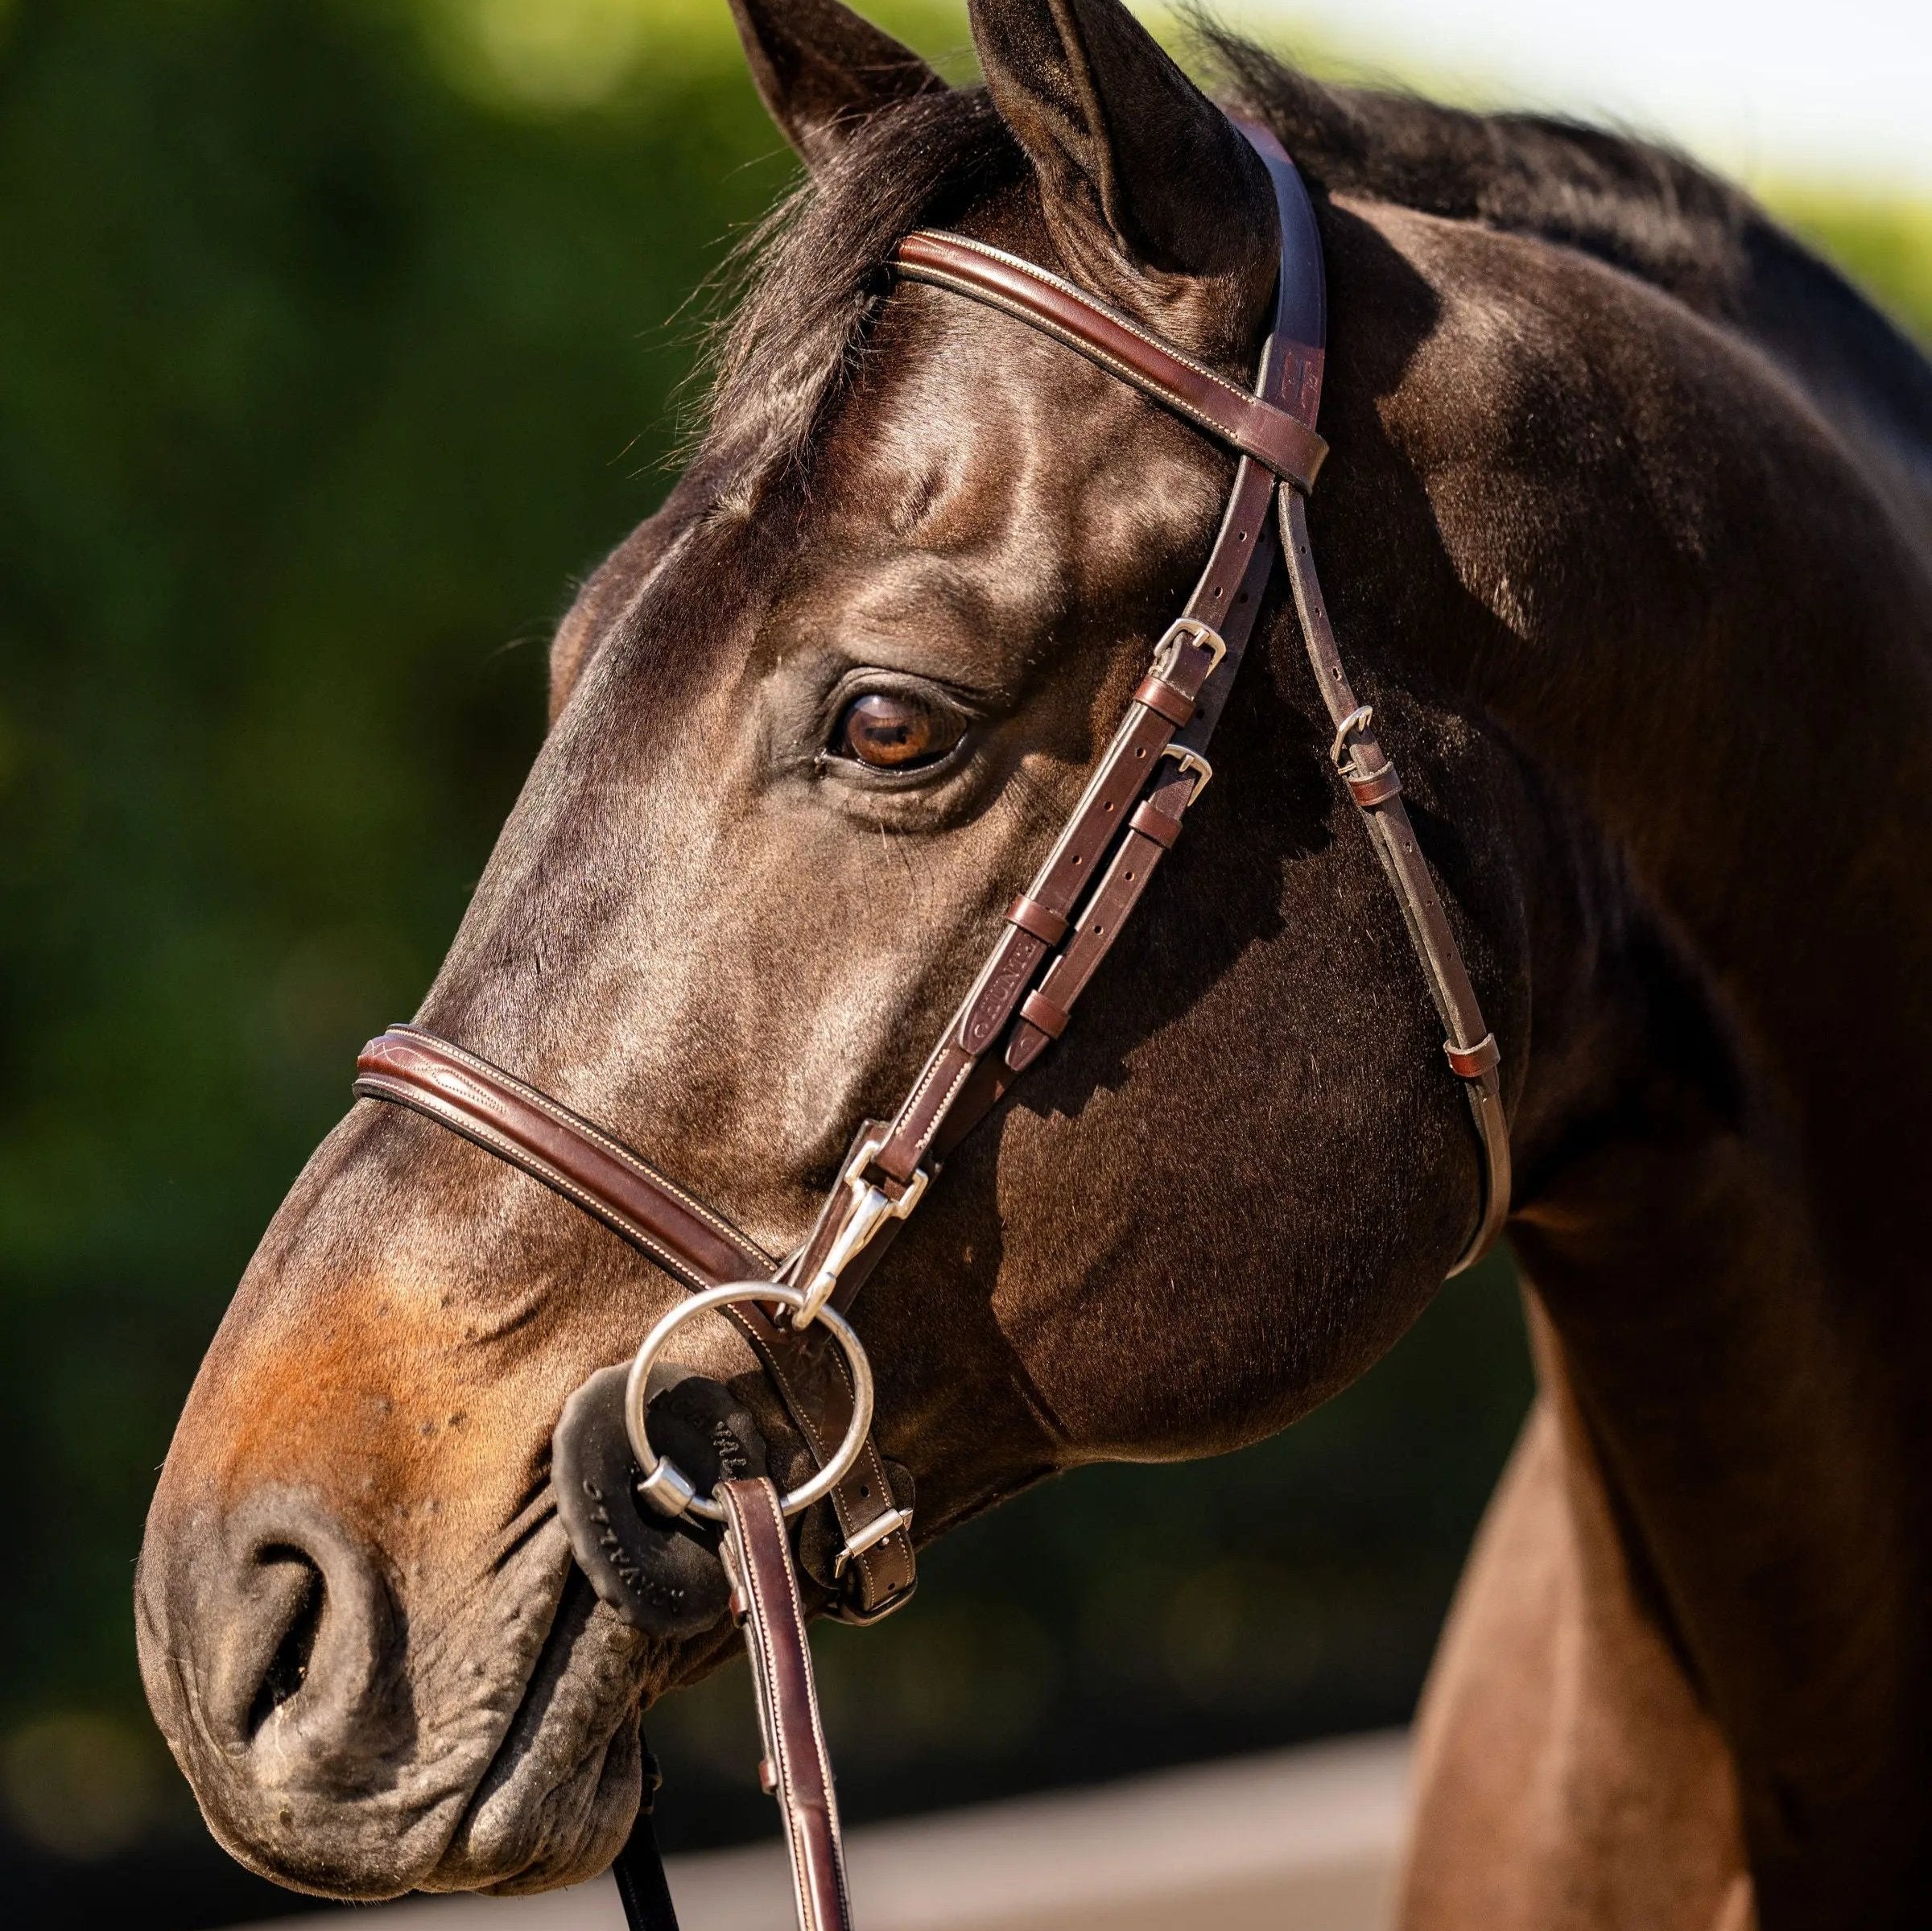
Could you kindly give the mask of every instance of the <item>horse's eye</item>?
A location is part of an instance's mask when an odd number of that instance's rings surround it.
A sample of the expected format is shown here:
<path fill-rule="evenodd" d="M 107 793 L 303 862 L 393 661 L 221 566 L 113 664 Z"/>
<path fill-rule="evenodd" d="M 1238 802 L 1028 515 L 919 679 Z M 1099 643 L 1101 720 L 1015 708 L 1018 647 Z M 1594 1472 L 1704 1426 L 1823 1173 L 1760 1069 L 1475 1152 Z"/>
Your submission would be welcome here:
<path fill-rule="evenodd" d="M 833 734 L 832 753 L 874 768 L 898 770 L 933 761 L 952 749 L 964 733 L 964 723 L 916 696 L 905 693 L 875 691 L 857 697 L 844 708 Z"/>

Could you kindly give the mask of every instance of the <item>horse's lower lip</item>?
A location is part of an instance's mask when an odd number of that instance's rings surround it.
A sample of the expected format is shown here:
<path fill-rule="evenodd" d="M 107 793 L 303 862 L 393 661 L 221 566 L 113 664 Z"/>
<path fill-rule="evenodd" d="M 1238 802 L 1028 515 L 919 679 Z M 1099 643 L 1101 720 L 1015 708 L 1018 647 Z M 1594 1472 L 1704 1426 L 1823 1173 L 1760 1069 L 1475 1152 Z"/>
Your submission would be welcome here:
<path fill-rule="evenodd" d="M 607 1863 L 628 1830 L 635 1801 L 635 1715 L 642 1691 L 644 1639 L 602 1606 L 573 1562 L 557 1595 L 551 1619 L 496 1750 L 478 1777 L 426 1888 L 539 1888 L 588 1876 Z"/>

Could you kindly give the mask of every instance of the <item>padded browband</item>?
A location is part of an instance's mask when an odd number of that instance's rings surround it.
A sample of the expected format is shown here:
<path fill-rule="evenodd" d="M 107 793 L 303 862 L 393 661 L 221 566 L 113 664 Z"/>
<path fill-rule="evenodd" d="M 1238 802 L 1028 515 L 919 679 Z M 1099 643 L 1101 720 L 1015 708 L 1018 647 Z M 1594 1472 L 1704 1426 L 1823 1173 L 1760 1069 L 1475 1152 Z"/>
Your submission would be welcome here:
<path fill-rule="evenodd" d="M 1305 493 L 1312 489 L 1327 446 L 1310 425 L 1264 397 L 1243 390 L 1151 335 L 1129 318 L 1033 264 L 980 241 L 952 233 L 920 229 L 906 237 L 896 252 L 894 262 L 901 278 L 943 287 L 1001 311 L 1063 342 Z"/>

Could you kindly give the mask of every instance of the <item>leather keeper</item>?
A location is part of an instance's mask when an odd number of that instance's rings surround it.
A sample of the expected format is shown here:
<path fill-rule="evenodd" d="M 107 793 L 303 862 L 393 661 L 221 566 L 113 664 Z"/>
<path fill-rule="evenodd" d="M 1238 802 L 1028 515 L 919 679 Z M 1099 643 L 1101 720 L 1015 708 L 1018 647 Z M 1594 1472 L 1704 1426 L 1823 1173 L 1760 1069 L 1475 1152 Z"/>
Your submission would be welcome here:
<path fill-rule="evenodd" d="M 1005 916 L 1006 922 L 1050 947 L 1058 947 L 1070 929 L 1069 919 L 1037 901 L 1022 894 L 1016 898 Z"/>
<path fill-rule="evenodd" d="M 1132 699 L 1181 729 L 1192 721 L 1196 708 L 1196 699 L 1161 677 L 1150 674 L 1134 691 Z"/>
<path fill-rule="evenodd" d="M 1393 762 L 1385 762 L 1378 770 L 1363 776 L 1344 773 L 1345 779 L 1356 806 L 1367 810 L 1399 795 L 1403 787 Z"/>
<path fill-rule="evenodd" d="M 1451 1042 L 1445 1042 L 1443 1050 L 1452 1071 L 1464 1079 L 1479 1079 L 1496 1067 L 1500 1063 L 1500 1050 L 1492 1033 L 1468 1048 L 1459 1047 Z"/>
<path fill-rule="evenodd" d="M 1051 1038 L 1055 1040 L 1063 1034 L 1070 1022 L 1070 1013 L 1038 990 L 1028 994 L 1020 1007 L 1020 1017 Z"/>
<path fill-rule="evenodd" d="M 1129 828 L 1154 841 L 1165 850 L 1171 850 L 1182 833 L 1182 820 L 1158 809 L 1150 800 L 1143 800 L 1128 819 Z"/>

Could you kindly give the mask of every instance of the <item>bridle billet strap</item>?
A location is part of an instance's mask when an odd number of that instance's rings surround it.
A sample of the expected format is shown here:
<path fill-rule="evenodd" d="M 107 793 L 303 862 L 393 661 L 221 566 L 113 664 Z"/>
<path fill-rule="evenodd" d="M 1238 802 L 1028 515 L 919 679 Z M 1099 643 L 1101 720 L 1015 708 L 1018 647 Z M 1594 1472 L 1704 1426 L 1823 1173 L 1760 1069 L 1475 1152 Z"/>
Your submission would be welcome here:
<path fill-rule="evenodd" d="M 1316 430 L 1327 333 L 1323 262 L 1312 207 L 1289 157 L 1265 130 L 1236 123 L 1269 170 L 1282 233 L 1275 317 L 1253 391 L 1247 393 L 1063 279 L 975 238 L 927 230 L 906 237 L 893 259 L 895 274 L 983 303 L 1068 345 L 1235 451 L 1241 457 L 1216 543 L 1183 615 L 1169 629 L 1055 846 L 1008 913 L 991 953 L 894 1119 L 864 1122 L 804 1246 L 783 1265 L 593 1124 L 489 1062 L 415 1026 L 396 1026 L 363 1049 L 355 1092 L 414 1108 L 528 1173 L 590 1213 L 694 1292 L 735 1282 L 784 1282 L 794 1310 L 741 1299 L 726 1308 L 774 1383 L 819 1467 L 828 1471 L 855 1411 L 851 1376 L 818 1312 L 848 1305 L 950 1153 L 1058 1038 L 1212 775 L 1205 753 L 1250 641 L 1280 548 L 1317 686 L 1335 732 L 1331 754 L 1398 901 L 1475 1123 L 1481 1164 L 1482 1203 L 1455 1273 L 1492 1246 L 1509 1209 L 1511 1165 L 1495 1046 L 1401 798 L 1401 783 L 1345 674 L 1313 567 L 1305 505 L 1327 451 Z M 734 1605 L 753 1648 L 773 1785 L 783 1805 L 805 1931 L 840 1931 L 847 1914 L 836 1825 L 791 1562 L 776 1497 L 751 1484 L 727 1496 Z M 844 1541 L 834 1615 L 873 1621 L 906 1600 L 915 1582 L 910 1524 L 871 1438 L 831 1493 Z"/>

